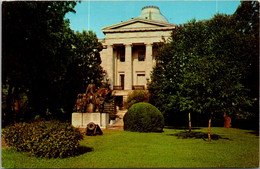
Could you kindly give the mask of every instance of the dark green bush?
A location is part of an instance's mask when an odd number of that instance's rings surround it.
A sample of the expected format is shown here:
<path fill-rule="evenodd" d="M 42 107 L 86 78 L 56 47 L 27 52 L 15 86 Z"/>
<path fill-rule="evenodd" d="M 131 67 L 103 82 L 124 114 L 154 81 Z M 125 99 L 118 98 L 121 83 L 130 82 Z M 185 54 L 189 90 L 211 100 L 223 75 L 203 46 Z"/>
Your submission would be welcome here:
<path fill-rule="evenodd" d="M 123 119 L 124 121 L 124 130 L 134 131 L 145 132 L 153 132 L 162 131 L 164 126 L 164 118 L 160 111 L 155 107 L 152 105 L 148 103 L 140 102 L 142 103 L 137 103 L 131 106 L 127 113 L 125 115 Z"/>
<path fill-rule="evenodd" d="M 48 157 L 46 158 L 58 157 L 62 158 L 75 155 L 78 153 L 79 141 L 83 139 L 83 134 L 77 129 L 72 126 L 68 123 L 64 123 L 57 121 L 36 121 L 31 123 L 19 123 L 7 127 L 3 130 L 2 135 L 7 145 L 13 148 L 18 151 L 29 151 L 32 156 L 41 157 Z"/>
<path fill-rule="evenodd" d="M 129 93 L 126 101 L 124 104 L 125 104 L 125 108 L 128 109 L 134 104 L 136 103 L 143 102 L 148 102 L 149 100 L 149 92 L 144 90 L 134 90 L 133 92 Z"/>

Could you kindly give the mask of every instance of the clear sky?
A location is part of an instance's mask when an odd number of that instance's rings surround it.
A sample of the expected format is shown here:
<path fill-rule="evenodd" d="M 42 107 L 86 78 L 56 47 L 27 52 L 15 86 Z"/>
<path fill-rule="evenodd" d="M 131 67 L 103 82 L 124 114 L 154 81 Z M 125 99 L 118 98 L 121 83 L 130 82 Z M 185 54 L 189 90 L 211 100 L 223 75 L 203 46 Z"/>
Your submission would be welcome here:
<path fill-rule="evenodd" d="M 104 38 L 105 36 L 102 32 L 101 28 L 111 25 L 137 17 L 141 14 L 142 7 L 150 5 L 158 6 L 160 8 L 160 12 L 166 17 L 169 23 L 180 24 L 186 23 L 190 20 L 195 18 L 197 20 L 209 19 L 213 17 L 216 12 L 228 14 L 233 14 L 239 5 L 241 1 L 206 1 L 202 0 L 198 1 L 147 1 L 93 1 L 83 1 L 77 4 L 75 8 L 77 14 L 69 13 L 65 16 L 70 20 L 70 26 L 73 30 L 82 32 L 84 30 L 92 30 L 96 33 L 98 38 Z"/>

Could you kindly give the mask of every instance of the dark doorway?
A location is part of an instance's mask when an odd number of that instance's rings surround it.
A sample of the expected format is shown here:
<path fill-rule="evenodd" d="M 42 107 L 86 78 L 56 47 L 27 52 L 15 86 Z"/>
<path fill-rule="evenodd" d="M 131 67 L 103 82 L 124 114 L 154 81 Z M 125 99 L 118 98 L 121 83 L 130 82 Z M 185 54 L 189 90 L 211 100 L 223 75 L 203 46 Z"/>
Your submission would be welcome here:
<path fill-rule="evenodd" d="M 122 89 L 123 91 L 124 89 L 124 81 L 125 77 L 124 79 L 125 75 L 124 74 L 120 74 L 120 81 Z"/>
<path fill-rule="evenodd" d="M 115 99 L 115 106 L 118 106 L 120 110 L 123 109 L 123 96 L 116 96 Z"/>

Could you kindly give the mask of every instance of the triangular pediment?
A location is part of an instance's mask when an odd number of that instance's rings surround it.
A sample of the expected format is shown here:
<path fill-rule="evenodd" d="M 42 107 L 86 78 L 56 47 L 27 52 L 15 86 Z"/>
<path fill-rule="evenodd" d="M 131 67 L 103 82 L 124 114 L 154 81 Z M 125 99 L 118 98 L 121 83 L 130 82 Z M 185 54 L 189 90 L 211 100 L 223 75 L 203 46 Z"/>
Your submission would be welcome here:
<path fill-rule="evenodd" d="M 158 25 L 147 23 L 142 22 L 138 21 L 139 22 L 135 22 L 130 24 L 122 25 L 118 27 L 112 29 L 128 29 L 143 28 L 149 28 L 154 27 L 152 28 L 159 27 L 163 27 L 160 25 Z"/>
<path fill-rule="evenodd" d="M 175 24 L 173 24 L 161 22 L 156 21 L 147 19 L 139 18 L 135 18 L 133 19 L 116 24 L 104 28 L 101 30 L 105 33 L 109 32 L 126 31 L 140 31 L 145 29 L 146 30 L 154 30 L 159 29 L 174 28 L 175 26 Z"/>

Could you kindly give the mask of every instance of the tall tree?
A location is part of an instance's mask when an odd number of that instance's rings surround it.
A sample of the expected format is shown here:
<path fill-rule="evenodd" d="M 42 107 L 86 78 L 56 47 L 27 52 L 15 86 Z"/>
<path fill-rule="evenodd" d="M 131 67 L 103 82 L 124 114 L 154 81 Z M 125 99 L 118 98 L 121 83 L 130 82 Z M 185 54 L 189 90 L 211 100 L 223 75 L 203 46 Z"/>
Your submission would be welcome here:
<path fill-rule="evenodd" d="M 21 2 L 15 1 L 7 2 L 2 2 L 2 20 L 3 25 L 2 30 L 3 40 L 2 46 L 3 52 L 2 63 L 2 91 L 3 119 L 5 123 L 9 123 L 18 120 L 14 118 L 16 114 L 20 114 L 24 113 L 24 118 L 28 118 L 33 117 L 38 114 L 45 117 L 47 112 L 52 117 L 69 117 L 77 94 L 83 90 L 83 79 L 87 77 L 94 78 L 93 72 L 99 80 L 102 75 L 100 65 L 100 59 L 97 53 L 102 49 L 97 39 L 96 35 L 91 32 L 75 33 L 69 28 L 69 21 L 64 18 L 66 13 L 71 12 L 75 12 L 74 9 L 76 2 L 70 1 L 44 1 Z M 20 111 L 15 106 L 18 100 L 24 106 L 24 110 Z M 93 66 L 91 68 L 86 66 Z"/>
<path fill-rule="evenodd" d="M 251 118 L 253 119 L 257 122 L 258 122 L 259 116 L 259 2 L 257 1 L 242 1 L 240 5 L 232 17 L 236 23 L 236 30 L 242 34 L 244 35 L 244 37 L 245 45 L 240 48 L 244 51 L 240 53 L 244 55 L 244 57 L 248 58 L 248 63 L 247 72 L 245 77 L 242 83 L 248 88 L 250 89 L 250 95 L 255 98 L 257 98 L 257 100 L 254 104 L 250 111 L 254 111 L 255 113 L 255 117 Z"/>
<path fill-rule="evenodd" d="M 67 12 L 74 12 L 75 2 L 20 2 L 3 2 L 2 7 L 2 19 L 3 23 L 2 32 L 3 37 L 2 42 L 3 55 L 2 60 L 2 78 L 3 86 L 6 90 L 6 108 L 3 114 L 7 116 L 14 117 L 14 104 L 15 100 L 19 100 L 21 94 L 26 95 L 29 101 L 27 105 L 34 109 L 34 113 L 40 110 L 42 111 L 46 111 L 46 104 L 48 100 L 47 94 L 51 91 L 50 88 L 52 85 L 53 79 L 59 76 L 57 70 L 60 66 L 54 66 L 61 56 L 56 55 L 57 49 L 61 48 L 60 43 L 63 32 L 66 25 L 64 17 Z"/>
<path fill-rule="evenodd" d="M 102 50 L 102 45 L 98 40 L 96 34 L 91 31 L 84 31 L 81 33 L 77 31 L 74 35 L 74 42 L 72 43 L 73 53 L 74 51 L 73 57 L 71 61 L 67 66 L 67 71 L 64 78 L 63 89 L 59 90 L 60 96 L 62 101 L 60 105 L 64 110 L 68 116 L 67 115 L 67 119 L 69 119 L 73 110 L 74 105 L 76 101 L 77 94 L 85 92 L 88 85 L 91 81 L 93 79 L 97 87 L 102 85 L 103 74 L 103 70 L 101 66 L 101 60 L 99 52 Z"/>
<path fill-rule="evenodd" d="M 217 14 L 210 20 L 197 22 L 193 21 L 177 27 L 173 32 L 170 42 L 161 48 L 156 57 L 158 64 L 153 73 L 150 90 L 153 94 L 155 102 L 165 113 L 178 112 L 195 112 L 207 114 L 209 119 L 208 124 L 208 131 L 209 141 L 211 140 L 210 133 L 211 120 L 213 115 L 220 115 L 224 113 L 236 115 L 245 113 L 245 107 L 251 104 L 253 100 L 248 97 L 247 89 L 241 83 L 246 74 L 248 65 L 248 58 L 244 57 L 243 50 L 241 47 L 248 45 L 244 40 L 246 37 L 236 30 L 236 21 L 230 16 Z M 164 106 L 160 105 L 159 99 L 164 98 Z M 163 78 L 157 79 L 159 72 Z"/>

